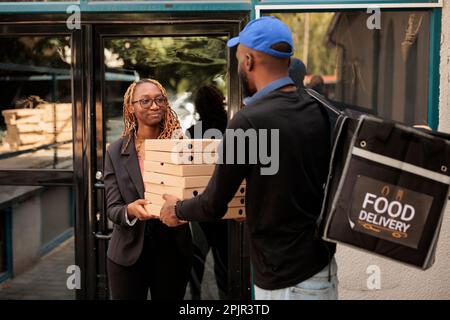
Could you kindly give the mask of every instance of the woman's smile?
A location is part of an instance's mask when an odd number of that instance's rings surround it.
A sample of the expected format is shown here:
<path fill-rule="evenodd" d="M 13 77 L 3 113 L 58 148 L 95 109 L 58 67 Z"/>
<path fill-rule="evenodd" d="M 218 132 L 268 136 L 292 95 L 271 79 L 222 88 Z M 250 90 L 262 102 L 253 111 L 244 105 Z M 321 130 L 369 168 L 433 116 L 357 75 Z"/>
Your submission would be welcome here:
<path fill-rule="evenodd" d="M 146 116 L 153 119 L 156 118 L 161 118 L 162 116 L 162 112 L 160 111 L 150 111 L 152 112 L 147 112 Z"/>

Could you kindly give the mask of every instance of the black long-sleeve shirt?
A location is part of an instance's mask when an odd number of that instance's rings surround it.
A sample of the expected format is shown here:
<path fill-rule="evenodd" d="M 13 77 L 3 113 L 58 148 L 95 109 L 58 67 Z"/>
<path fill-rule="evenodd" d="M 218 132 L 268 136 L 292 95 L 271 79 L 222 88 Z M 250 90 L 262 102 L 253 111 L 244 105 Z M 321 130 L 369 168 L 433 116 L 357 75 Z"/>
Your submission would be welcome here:
<path fill-rule="evenodd" d="M 261 175 L 261 169 L 270 165 L 261 163 L 259 156 L 257 163 L 233 164 L 217 164 L 212 177 L 203 194 L 192 199 L 181 201 L 177 207 L 177 215 L 185 220 L 207 221 L 221 218 L 226 213 L 228 203 L 233 197 L 244 179 L 246 179 L 246 220 L 250 236 L 251 258 L 254 271 L 254 282 L 260 288 L 271 290 L 289 287 L 306 280 L 323 269 L 329 262 L 335 250 L 334 245 L 325 242 L 316 236 L 316 220 L 320 212 L 323 196 L 323 186 L 326 180 L 330 153 L 330 132 L 327 118 L 319 105 L 305 93 L 274 91 L 240 110 L 229 123 L 227 130 L 243 129 L 246 133 L 250 129 L 279 129 L 279 163 L 278 172 L 273 175 Z M 231 143 L 230 137 L 225 135 L 219 148 Z M 249 146 L 247 142 L 246 159 L 249 160 Z M 225 160 L 227 147 L 221 149 Z"/>

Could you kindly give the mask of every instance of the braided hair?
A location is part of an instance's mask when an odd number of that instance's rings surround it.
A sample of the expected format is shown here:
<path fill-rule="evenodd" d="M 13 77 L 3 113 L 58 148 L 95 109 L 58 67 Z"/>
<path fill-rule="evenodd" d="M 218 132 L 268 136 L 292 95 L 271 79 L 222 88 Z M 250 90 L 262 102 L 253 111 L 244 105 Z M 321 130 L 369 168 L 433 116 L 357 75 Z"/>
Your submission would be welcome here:
<path fill-rule="evenodd" d="M 128 87 L 124 96 L 123 109 L 124 129 L 121 136 L 122 137 L 128 136 L 129 137 L 124 149 L 127 148 L 131 140 L 132 136 L 137 137 L 138 123 L 135 115 L 131 109 L 133 96 L 136 88 L 139 84 L 146 83 L 150 83 L 156 86 L 160 90 L 167 102 L 168 100 L 168 96 L 165 89 L 157 80 L 145 78 L 134 82 Z M 160 125 L 161 132 L 156 139 L 170 139 L 183 138 L 181 126 L 175 111 L 171 108 L 168 102 Z"/>

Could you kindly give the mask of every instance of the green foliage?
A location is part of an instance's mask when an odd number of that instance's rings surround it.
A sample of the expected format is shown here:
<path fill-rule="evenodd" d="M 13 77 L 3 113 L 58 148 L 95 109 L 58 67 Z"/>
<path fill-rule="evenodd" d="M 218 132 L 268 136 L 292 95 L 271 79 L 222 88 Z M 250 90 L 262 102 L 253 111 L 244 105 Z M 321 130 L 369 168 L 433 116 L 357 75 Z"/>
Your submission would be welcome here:
<path fill-rule="evenodd" d="M 202 84 L 212 83 L 214 78 L 220 77 L 224 81 L 226 77 L 227 53 L 225 37 L 142 37 L 138 38 L 132 38 L 110 39 L 106 41 L 105 47 L 117 55 L 117 59 L 123 61 L 122 69 L 136 70 L 141 78 L 148 77 L 157 79 L 170 91 L 177 93 L 192 92 Z M 225 81 L 215 83 L 225 92 Z"/>
<path fill-rule="evenodd" d="M 32 66 L 46 66 L 55 68 L 70 69 L 70 65 L 65 60 L 64 52 L 64 47 L 70 47 L 70 37 L 56 37 L 34 36 L 24 36 L 20 37 L 10 37 L 0 38 L 0 63 L 11 63 L 19 65 Z"/>

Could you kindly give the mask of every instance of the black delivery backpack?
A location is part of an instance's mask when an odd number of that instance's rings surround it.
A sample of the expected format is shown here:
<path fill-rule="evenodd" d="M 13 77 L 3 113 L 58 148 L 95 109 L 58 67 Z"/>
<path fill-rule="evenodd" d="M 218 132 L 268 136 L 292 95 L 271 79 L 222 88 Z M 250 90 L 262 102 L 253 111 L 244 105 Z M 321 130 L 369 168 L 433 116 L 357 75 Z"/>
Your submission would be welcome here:
<path fill-rule="evenodd" d="M 318 223 L 324 240 L 349 245 L 423 269 L 429 268 L 433 263 L 437 241 L 449 192 L 450 178 L 450 135 L 417 129 L 368 115 L 363 115 L 356 118 L 341 113 L 336 124 L 332 154 L 322 210 Z"/>

